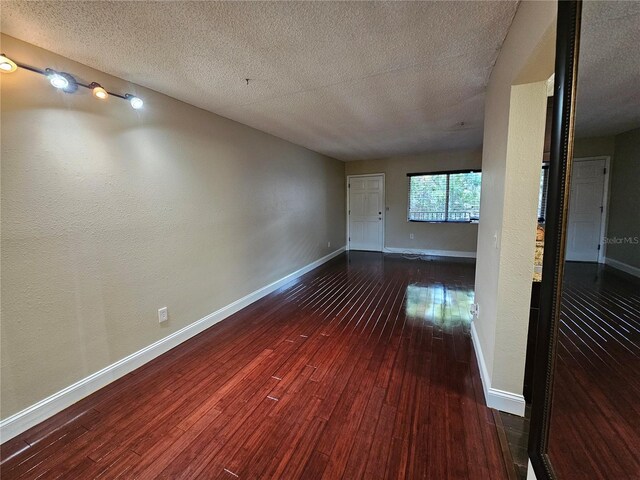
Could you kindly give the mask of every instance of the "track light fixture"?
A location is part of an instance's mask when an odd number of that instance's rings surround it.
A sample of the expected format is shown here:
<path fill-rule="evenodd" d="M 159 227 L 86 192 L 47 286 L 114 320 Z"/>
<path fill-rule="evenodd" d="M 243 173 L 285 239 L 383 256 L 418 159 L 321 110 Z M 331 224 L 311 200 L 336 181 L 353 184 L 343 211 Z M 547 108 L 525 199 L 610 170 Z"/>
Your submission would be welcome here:
<path fill-rule="evenodd" d="M 25 64 L 15 62 L 3 54 L 0 54 L 0 72 L 5 73 L 10 73 L 20 68 L 45 76 L 49 81 L 52 86 L 67 93 L 73 93 L 80 87 L 86 88 L 92 90 L 93 96 L 101 100 L 105 100 L 110 96 L 117 97 L 128 101 L 133 109 L 138 110 L 143 108 L 144 103 L 142 99 L 132 94 L 120 94 L 113 92 L 109 92 L 98 83 L 94 82 L 87 84 L 77 81 L 74 76 L 66 72 L 61 72 L 48 68 L 42 69 Z"/>
<path fill-rule="evenodd" d="M 75 78 L 71 75 L 65 72 L 58 72 L 51 69 L 46 69 L 45 74 L 53 87 L 60 89 L 67 93 L 72 93 L 76 91 L 79 85 Z"/>
<path fill-rule="evenodd" d="M 53 73 L 49 75 L 49 79 L 52 86 L 59 89 L 64 89 L 68 87 L 69 83 L 67 79 L 60 75 L 56 73 Z"/>
<path fill-rule="evenodd" d="M 17 68 L 17 66 L 15 62 L 14 62 L 3 54 L 0 54 L 0 72 L 6 73 L 10 73 L 14 72 Z"/>
<path fill-rule="evenodd" d="M 125 96 L 129 101 L 132 107 L 132 108 L 137 110 L 142 108 L 144 104 L 143 100 L 138 97 L 135 96 L 130 94 L 126 94 Z"/>
<path fill-rule="evenodd" d="M 93 96 L 101 100 L 106 100 L 109 96 L 107 91 L 99 84 L 95 82 L 93 82 L 88 86 L 93 89 L 92 90 Z"/>

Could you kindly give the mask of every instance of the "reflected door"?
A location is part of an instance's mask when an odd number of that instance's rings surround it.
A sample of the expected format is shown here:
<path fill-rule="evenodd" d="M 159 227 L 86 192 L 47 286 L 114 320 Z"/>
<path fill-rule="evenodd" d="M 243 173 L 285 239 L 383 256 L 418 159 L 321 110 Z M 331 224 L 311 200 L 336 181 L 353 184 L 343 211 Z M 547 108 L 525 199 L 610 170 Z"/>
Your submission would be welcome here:
<path fill-rule="evenodd" d="M 567 225 L 567 240 L 566 261 L 572 261 L 597 262 L 601 245 L 601 233 L 605 171 L 605 159 L 574 161 L 571 177 L 571 187 Z"/>
<path fill-rule="evenodd" d="M 353 176 L 349 178 L 348 190 L 349 194 L 349 209 L 348 213 L 349 223 L 349 249 L 354 250 L 383 251 L 384 207 L 384 175 L 372 175 L 370 176 Z"/>

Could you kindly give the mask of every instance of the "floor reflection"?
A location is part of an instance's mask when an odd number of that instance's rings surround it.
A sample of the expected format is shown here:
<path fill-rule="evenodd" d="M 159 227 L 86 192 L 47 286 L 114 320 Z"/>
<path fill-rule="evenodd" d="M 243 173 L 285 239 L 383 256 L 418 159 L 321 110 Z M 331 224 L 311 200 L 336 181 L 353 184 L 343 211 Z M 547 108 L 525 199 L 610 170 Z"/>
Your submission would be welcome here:
<path fill-rule="evenodd" d="M 637 447 L 640 443 L 640 375 L 640 282 L 637 278 L 598 264 L 567 262 L 565 268 L 555 374 L 553 402 L 549 438 L 549 452 L 554 468 L 562 479 L 579 479 L 640 478 L 640 458 Z"/>
<path fill-rule="evenodd" d="M 470 308 L 474 299 L 473 289 L 464 287 L 454 288 L 441 284 L 425 284 L 415 283 L 407 286 L 406 293 L 405 313 L 407 317 L 416 320 L 422 320 L 432 325 L 447 330 L 462 326 L 469 327 L 471 320 Z"/>

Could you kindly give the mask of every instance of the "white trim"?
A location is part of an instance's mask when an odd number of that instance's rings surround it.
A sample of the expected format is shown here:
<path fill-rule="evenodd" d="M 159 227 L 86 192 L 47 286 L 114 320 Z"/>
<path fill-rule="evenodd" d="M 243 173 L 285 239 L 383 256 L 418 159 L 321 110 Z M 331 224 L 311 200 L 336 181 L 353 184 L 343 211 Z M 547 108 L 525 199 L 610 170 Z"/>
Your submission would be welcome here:
<path fill-rule="evenodd" d="M 136 352 L 102 369 L 17 413 L 0 421 L 0 441 L 4 442 L 25 431 L 100 389 L 143 365 L 187 340 L 265 296 L 332 259 L 345 251 L 345 247 L 341 247 L 335 251 L 280 279 L 253 292 Z"/>
<path fill-rule="evenodd" d="M 604 263 L 612 267 L 632 275 L 640 278 L 640 268 L 636 267 L 614 259 L 609 257 L 604 258 Z"/>
<path fill-rule="evenodd" d="M 395 253 L 411 255 L 419 255 L 436 256 L 449 257 L 472 258 L 476 258 L 476 252 L 472 251 L 461 251 L 439 250 L 420 249 L 391 247 L 385 247 L 383 251 L 386 253 Z"/>
<path fill-rule="evenodd" d="M 347 175 L 346 180 L 346 209 L 345 213 L 346 217 L 346 249 L 350 251 L 350 217 L 349 213 L 350 209 L 350 199 L 349 195 L 350 191 L 350 179 L 359 177 L 382 176 L 383 184 L 383 197 L 382 220 L 383 224 L 382 233 L 382 243 L 380 251 L 384 251 L 385 245 L 385 235 L 386 213 L 386 173 L 372 173 L 370 174 L 361 174 Z"/>
<path fill-rule="evenodd" d="M 345 219 L 346 223 L 345 232 L 345 240 L 346 250 L 349 251 L 350 249 L 350 233 L 349 229 L 350 219 L 350 208 L 349 204 L 350 184 L 350 176 L 347 174 L 345 184 L 345 193 L 346 191 L 345 200 Z"/>
<path fill-rule="evenodd" d="M 471 323 L 471 335 L 474 348 L 479 369 L 486 403 L 488 407 L 523 417 L 524 417 L 526 403 L 522 394 L 516 394 L 491 387 L 491 377 L 486 366 L 477 332 L 475 326 L 475 322 Z"/>
<path fill-rule="evenodd" d="M 593 157 L 582 157 L 573 159 L 574 162 L 600 160 L 604 160 L 605 164 L 605 170 L 606 172 L 604 176 L 602 206 L 600 236 L 600 244 L 601 248 L 598 252 L 598 263 L 605 263 L 606 251 L 607 246 L 604 240 L 606 236 L 608 221 L 608 214 L 610 191 L 610 156 L 595 156 Z"/>

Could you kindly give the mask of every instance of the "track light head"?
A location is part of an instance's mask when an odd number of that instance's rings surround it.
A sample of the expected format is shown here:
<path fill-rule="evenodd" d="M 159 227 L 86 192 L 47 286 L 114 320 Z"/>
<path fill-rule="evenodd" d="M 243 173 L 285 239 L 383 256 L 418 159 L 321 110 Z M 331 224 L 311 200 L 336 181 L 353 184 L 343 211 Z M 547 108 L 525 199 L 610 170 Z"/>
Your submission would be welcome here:
<path fill-rule="evenodd" d="M 48 77 L 52 86 L 59 89 L 64 89 L 68 87 L 69 83 L 67 79 L 62 76 L 58 74 L 53 74 Z"/>
<path fill-rule="evenodd" d="M 126 94 L 125 97 L 130 103 L 132 107 L 132 108 L 137 110 L 142 108 L 144 104 L 143 100 L 142 99 L 131 94 Z"/>
<path fill-rule="evenodd" d="M 94 82 L 89 85 L 89 87 L 93 89 L 92 90 L 93 96 L 101 100 L 106 100 L 109 96 L 107 91 L 99 84 L 95 82 Z"/>
<path fill-rule="evenodd" d="M 65 72 L 57 72 L 50 69 L 46 69 L 45 73 L 51 84 L 53 86 L 58 89 L 60 89 L 67 93 L 72 93 L 76 91 L 78 87 L 78 84 L 73 76 Z"/>
<path fill-rule="evenodd" d="M 17 68 L 17 64 L 3 54 L 0 54 L 0 72 L 5 73 L 10 73 L 14 72 Z"/>

